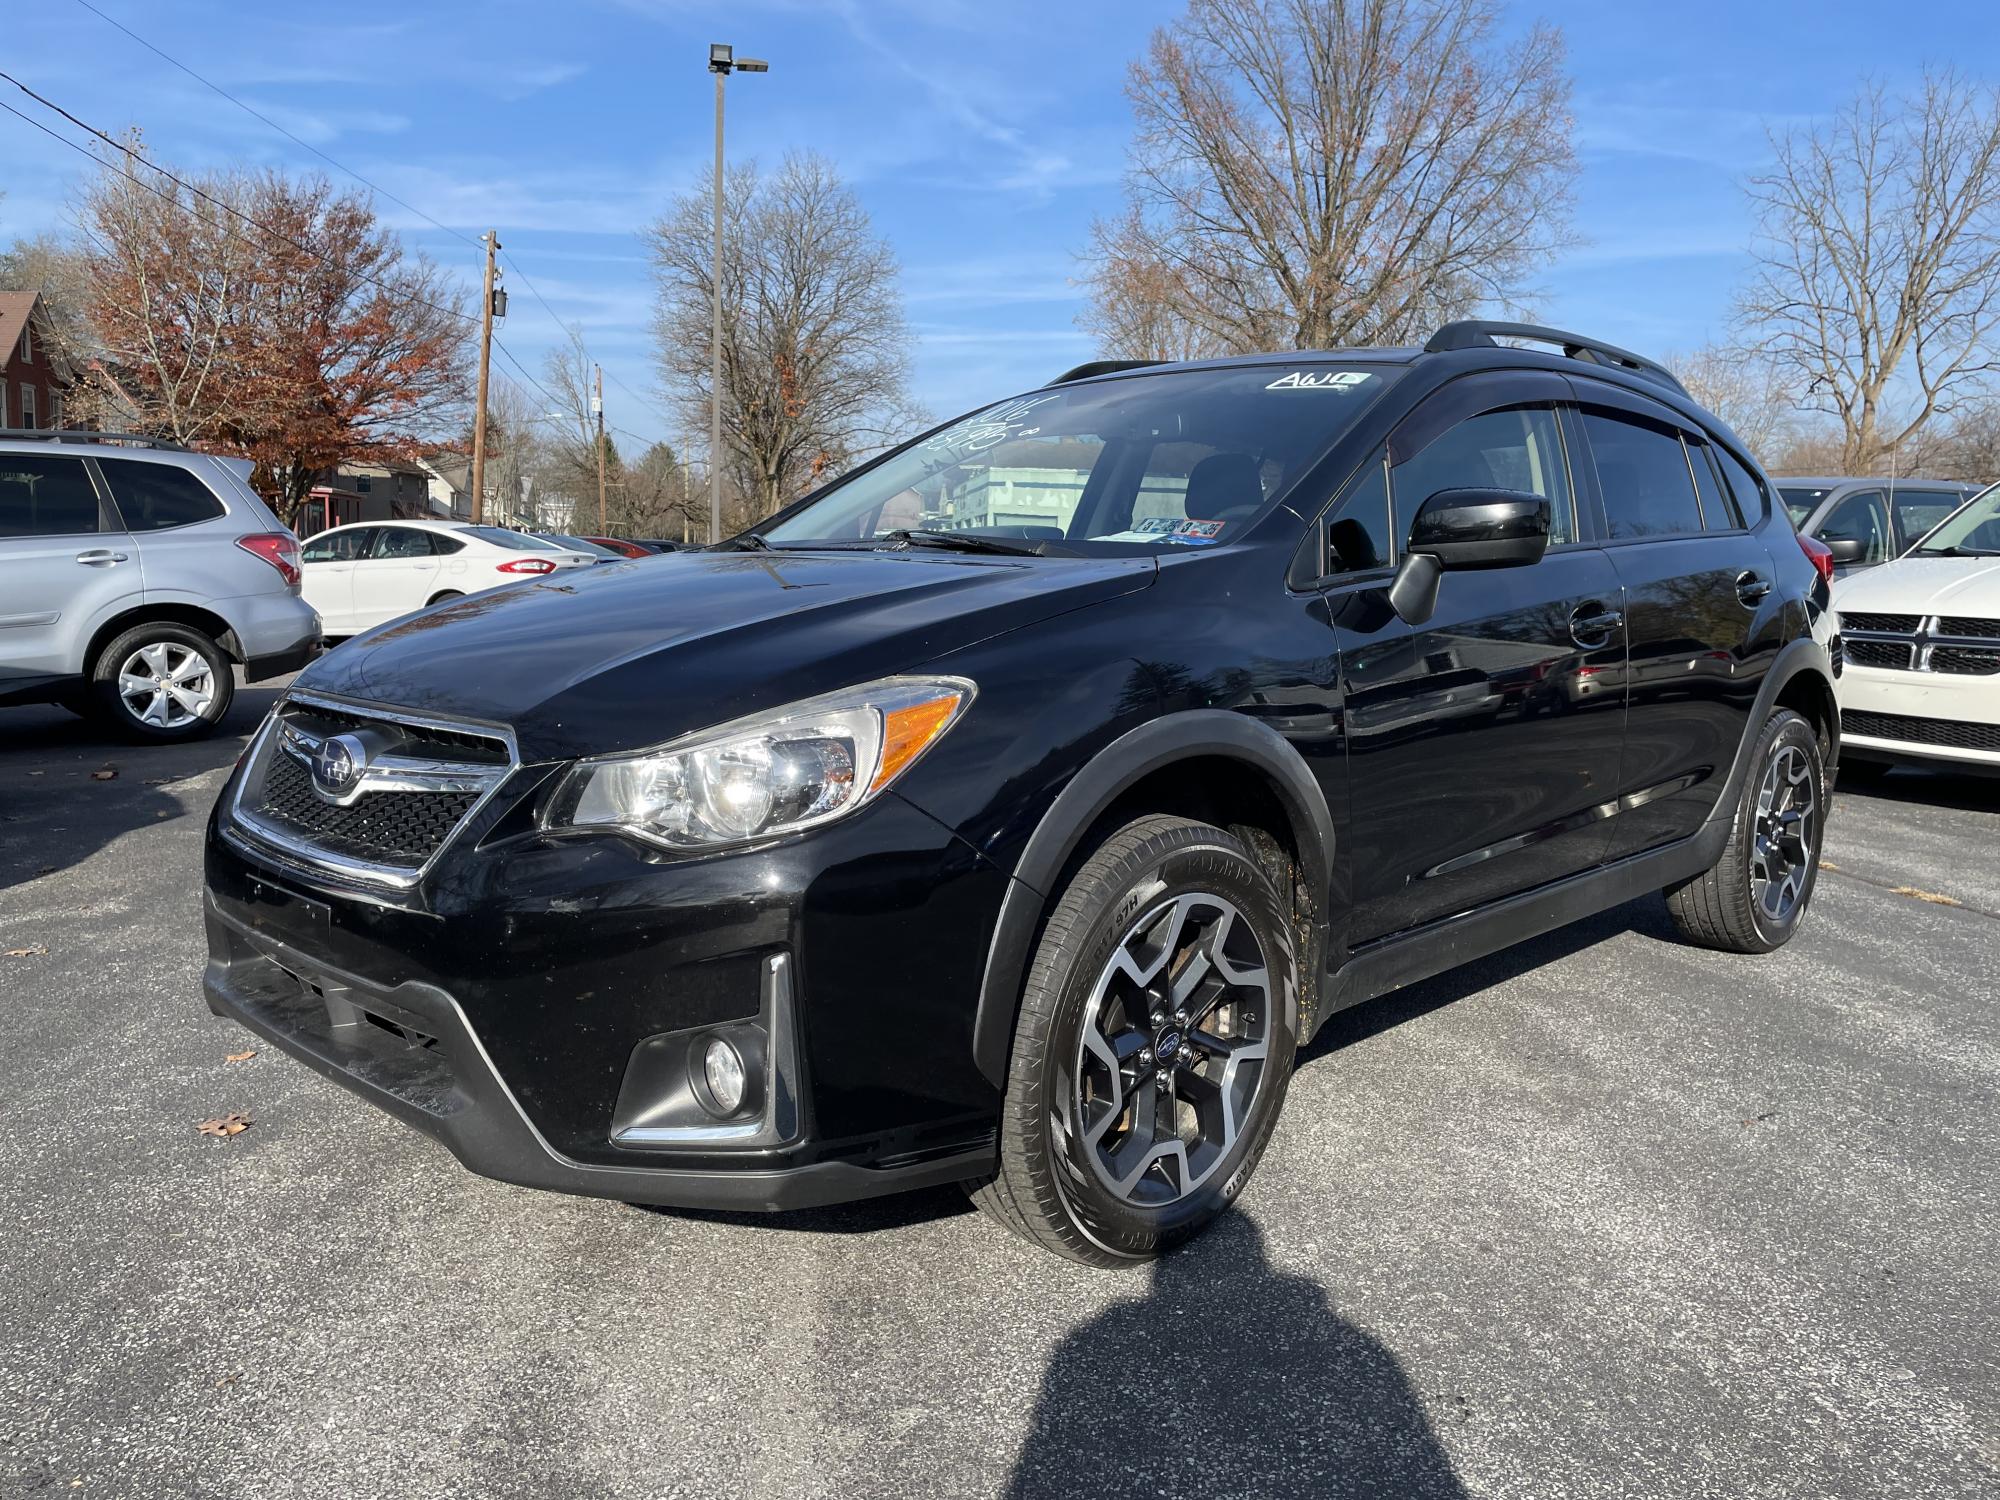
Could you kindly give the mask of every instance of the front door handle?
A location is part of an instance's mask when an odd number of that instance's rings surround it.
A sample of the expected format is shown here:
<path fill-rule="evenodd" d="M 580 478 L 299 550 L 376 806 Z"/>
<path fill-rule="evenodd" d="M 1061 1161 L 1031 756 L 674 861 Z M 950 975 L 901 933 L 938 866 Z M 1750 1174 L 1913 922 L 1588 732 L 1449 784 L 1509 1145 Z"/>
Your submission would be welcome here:
<path fill-rule="evenodd" d="M 1588 649 L 1599 647 L 1607 643 L 1608 639 L 1623 623 L 1623 614 L 1619 611 L 1606 609 L 1601 602 L 1593 601 L 1579 606 L 1570 617 L 1571 639 L 1579 646 Z"/>
<path fill-rule="evenodd" d="M 96 566 L 117 564 L 129 560 L 126 554 L 105 549 L 93 549 L 76 554 L 75 561 L 80 564 Z"/>
<path fill-rule="evenodd" d="M 1755 572 L 1746 570 L 1738 575 L 1735 580 L 1737 595 L 1743 604 L 1754 607 L 1770 595 L 1773 586 L 1771 582 Z"/>

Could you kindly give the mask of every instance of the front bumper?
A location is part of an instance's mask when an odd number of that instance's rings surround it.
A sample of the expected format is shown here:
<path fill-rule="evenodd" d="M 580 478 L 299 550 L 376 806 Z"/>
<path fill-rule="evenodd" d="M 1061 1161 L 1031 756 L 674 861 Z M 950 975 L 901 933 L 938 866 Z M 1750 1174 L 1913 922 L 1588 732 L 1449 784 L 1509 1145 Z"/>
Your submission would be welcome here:
<path fill-rule="evenodd" d="M 936 1151 L 900 1161 L 819 1160 L 770 1167 L 754 1161 L 708 1169 L 647 1163 L 619 1166 L 576 1160 L 557 1150 L 527 1116 L 456 1000 L 435 985 L 410 980 L 390 988 L 341 971 L 224 913 L 211 895 L 203 904 L 210 953 L 201 988 L 210 1010 L 247 1027 L 308 1066 L 446 1146 L 461 1164 L 482 1176 L 549 1191 L 687 1208 L 770 1210 L 805 1208 L 965 1180 L 993 1170 L 992 1147 Z"/>
<path fill-rule="evenodd" d="M 203 987 L 209 1006 L 443 1143 L 471 1170 L 523 1185 L 658 1204 L 770 1210 L 845 1200 L 978 1176 L 992 1169 L 999 1096 L 972 1061 L 971 1032 L 982 958 L 1005 878 L 946 829 L 890 793 L 849 823 L 783 845 L 696 860 L 668 860 L 619 838 L 518 834 L 537 775 L 531 767 L 448 848 L 417 889 L 391 896 L 324 885 L 260 851 L 227 821 L 228 790 L 208 831 L 205 907 L 210 957 Z M 674 1127 L 664 1058 L 710 1029 L 761 1024 L 770 1039 L 769 1129 L 707 1133 Z"/>
<path fill-rule="evenodd" d="M 1857 665 L 1850 657 L 1839 683 L 1843 750 L 1860 759 L 1926 761 L 2000 769 L 2000 676 L 1958 675 L 1939 672 L 1913 672 Z"/>

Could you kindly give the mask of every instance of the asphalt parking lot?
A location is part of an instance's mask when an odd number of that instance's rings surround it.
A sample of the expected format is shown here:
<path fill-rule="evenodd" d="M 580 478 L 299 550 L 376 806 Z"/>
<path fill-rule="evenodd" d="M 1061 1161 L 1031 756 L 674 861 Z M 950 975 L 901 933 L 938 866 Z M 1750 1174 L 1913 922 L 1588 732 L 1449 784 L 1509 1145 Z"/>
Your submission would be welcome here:
<path fill-rule="evenodd" d="M 200 1000 L 199 846 L 203 819 L 240 743 L 274 695 L 243 691 L 223 737 L 199 746 L 132 749 L 53 708 L 0 712 L 0 951 L 0 1035 L 0 1495 L 429 1496 L 1020 1495 L 1989 1496 L 2000 1493 L 2000 1111 L 2000 783 L 1909 773 L 1839 800 L 1814 911 L 1790 949 L 1756 961 L 1677 944 L 1658 900 L 1646 900 L 1336 1018 L 1303 1062 L 1277 1137 L 1238 1214 L 1154 1271 L 1123 1277 L 1074 1269 L 1009 1239 L 949 1191 L 776 1220 L 664 1213 L 538 1194 L 472 1178 L 437 1147 L 207 1013 Z M 254 1123 L 226 1141 L 197 1134 L 196 1122 L 238 1110 Z"/>

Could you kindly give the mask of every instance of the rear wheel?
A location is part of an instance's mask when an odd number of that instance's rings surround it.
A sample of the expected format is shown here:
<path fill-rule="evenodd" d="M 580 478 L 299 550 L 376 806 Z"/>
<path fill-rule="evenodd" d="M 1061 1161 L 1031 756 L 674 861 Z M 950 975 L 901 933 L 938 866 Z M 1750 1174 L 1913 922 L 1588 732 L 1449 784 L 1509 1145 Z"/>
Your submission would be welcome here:
<path fill-rule="evenodd" d="M 92 716 L 131 738 L 153 741 L 186 741 L 208 735 L 227 713 L 235 691 L 231 659 L 214 640 L 194 627 L 163 622 L 138 626 L 119 635 L 102 650 L 92 668 L 90 690 Z"/>
<path fill-rule="evenodd" d="M 1816 882 L 1827 801 L 1824 765 L 1817 736 L 1807 720 L 1789 709 L 1773 713 L 1761 733 L 1724 851 L 1712 869 L 1667 891 L 1669 911 L 1681 935 L 1691 942 L 1731 952 L 1764 954 L 1790 940 L 1804 914 Z"/>
<path fill-rule="evenodd" d="M 427 601 L 427 607 L 436 605 L 451 599 L 463 597 L 462 591 L 456 590 L 445 590 L 437 593 Z"/>
<path fill-rule="evenodd" d="M 1076 872 L 1049 919 L 1026 984 L 1012 1056 L 1000 1138 L 1000 1171 L 971 1190 L 980 1206 L 1023 1238 L 1070 1259 L 1104 1268 L 1138 1265 L 1203 1228 L 1237 1197 L 1261 1157 L 1283 1102 L 1296 1047 L 1297 1001 L 1291 929 L 1270 876 L 1242 842 L 1217 828 L 1176 818 L 1148 817 L 1121 829 Z"/>

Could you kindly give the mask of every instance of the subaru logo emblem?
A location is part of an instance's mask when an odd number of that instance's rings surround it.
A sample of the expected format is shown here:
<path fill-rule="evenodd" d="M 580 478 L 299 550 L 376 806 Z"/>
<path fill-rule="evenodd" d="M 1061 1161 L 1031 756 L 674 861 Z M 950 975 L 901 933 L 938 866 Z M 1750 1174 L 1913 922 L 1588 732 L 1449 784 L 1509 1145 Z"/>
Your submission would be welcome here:
<path fill-rule="evenodd" d="M 366 747 L 352 735 L 337 735 L 324 741 L 312 760 L 311 773 L 316 791 L 329 800 L 335 800 L 352 791 L 358 783 L 367 759 Z"/>
<path fill-rule="evenodd" d="M 1161 1032 L 1156 1039 L 1155 1048 L 1156 1057 L 1163 1063 L 1171 1061 L 1181 1048 L 1183 1040 L 1182 1034 L 1177 1030 L 1170 1028 Z"/>

